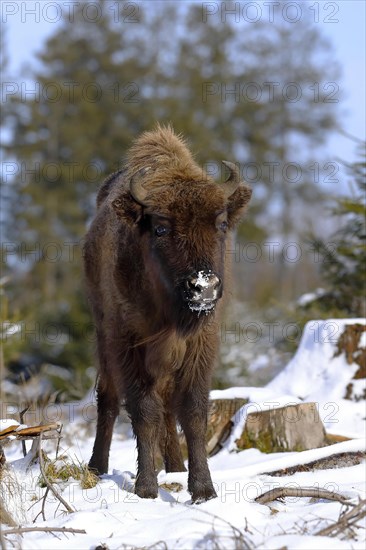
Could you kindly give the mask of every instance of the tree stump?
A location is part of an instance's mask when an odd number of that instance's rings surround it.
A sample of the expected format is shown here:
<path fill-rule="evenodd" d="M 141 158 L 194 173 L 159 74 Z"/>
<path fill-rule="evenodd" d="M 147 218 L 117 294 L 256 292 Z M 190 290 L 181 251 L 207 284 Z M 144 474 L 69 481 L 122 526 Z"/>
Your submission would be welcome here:
<path fill-rule="evenodd" d="M 366 390 L 364 382 L 366 378 L 366 348 L 361 339 L 362 335 L 366 332 L 366 325 L 358 323 L 347 325 L 346 326 L 337 343 L 337 350 L 334 357 L 344 354 L 347 362 L 350 365 L 358 364 L 358 368 L 353 377 L 354 382 L 352 381 L 346 386 L 344 398 L 349 400 L 358 401 L 366 399 Z"/>
<path fill-rule="evenodd" d="M 262 411 L 248 414 L 242 435 L 236 441 L 238 449 L 256 448 L 265 453 L 278 452 L 300 451 L 322 447 L 331 443 L 328 439 L 317 409 L 316 403 L 302 403 L 265 411 Z M 247 399 L 239 398 L 232 399 L 218 399 L 211 401 L 209 413 L 206 443 L 207 455 L 212 456 L 219 452 L 230 435 L 233 427 L 236 415 L 241 413 L 241 408 L 247 403 Z M 185 436 L 181 431 L 179 436 L 183 457 L 185 460 L 188 456 Z M 160 453 L 156 453 L 156 464 L 159 469 L 164 467 Z"/>
<path fill-rule="evenodd" d="M 241 450 L 253 447 L 265 453 L 278 452 L 301 451 L 321 447 L 327 445 L 325 430 L 317 410 L 316 403 L 303 403 L 299 404 L 248 414 L 243 432 L 239 439 L 236 441 L 237 447 Z"/>
<path fill-rule="evenodd" d="M 246 404 L 248 400 L 240 398 L 234 398 L 232 399 L 218 399 L 210 401 L 210 406 L 208 422 L 207 437 L 207 452 L 209 456 L 212 456 L 219 452 L 225 442 L 230 435 L 233 425 L 232 419 L 240 409 L 240 408 Z"/>

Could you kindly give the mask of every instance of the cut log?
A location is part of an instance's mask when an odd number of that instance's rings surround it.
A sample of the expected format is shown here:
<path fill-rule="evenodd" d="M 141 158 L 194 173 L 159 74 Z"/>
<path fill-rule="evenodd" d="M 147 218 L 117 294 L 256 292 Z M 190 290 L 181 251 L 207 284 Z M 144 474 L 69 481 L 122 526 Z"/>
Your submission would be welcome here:
<path fill-rule="evenodd" d="M 237 447 L 241 450 L 253 447 L 265 453 L 278 452 L 302 451 L 320 447 L 327 445 L 325 430 L 318 413 L 316 403 L 301 403 L 271 410 L 252 413 L 248 415 L 241 437 L 236 441 Z"/>

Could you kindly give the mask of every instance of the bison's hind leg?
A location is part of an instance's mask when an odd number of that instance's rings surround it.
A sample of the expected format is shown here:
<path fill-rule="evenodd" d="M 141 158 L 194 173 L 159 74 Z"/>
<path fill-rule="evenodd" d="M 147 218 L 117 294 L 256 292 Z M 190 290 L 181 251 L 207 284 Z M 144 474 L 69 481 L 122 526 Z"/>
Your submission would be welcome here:
<path fill-rule="evenodd" d="M 96 437 L 91 458 L 89 462 L 89 468 L 100 475 L 108 472 L 109 454 L 113 431 L 114 424 L 119 412 L 119 397 L 114 386 L 111 384 L 105 385 L 103 379 L 98 380 L 97 395 L 97 409 L 98 413 Z"/>
<path fill-rule="evenodd" d="M 176 419 L 173 412 L 166 412 L 164 416 L 164 422 L 162 426 L 159 441 L 160 452 L 161 452 L 164 462 L 166 472 L 182 472 L 186 470 L 183 460 L 176 428 Z"/>

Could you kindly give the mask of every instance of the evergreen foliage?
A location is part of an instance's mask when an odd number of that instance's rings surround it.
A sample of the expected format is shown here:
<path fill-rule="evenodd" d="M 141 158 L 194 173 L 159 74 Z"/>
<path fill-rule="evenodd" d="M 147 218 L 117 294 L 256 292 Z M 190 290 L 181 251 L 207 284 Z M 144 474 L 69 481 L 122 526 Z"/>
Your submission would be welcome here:
<path fill-rule="evenodd" d="M 337 218 L 340 227 L 327 241 L 319 237 L 314 236 L 311 240 L 311 245 L 317 255 L 321 272 L 325 285 L 325 291 L 316 299 L 305 306 L 306 317 L 314 318 L 314 315 L 324 317 L 366 317 L 366 285 L 365 281 L 366 267 L 366 207 L 365 203 L 366 193 L 366 175 L 365 146 L 359 161 L 348 167 L 354 194 L 350 197 L 338 198 L 332 214 Z"/>

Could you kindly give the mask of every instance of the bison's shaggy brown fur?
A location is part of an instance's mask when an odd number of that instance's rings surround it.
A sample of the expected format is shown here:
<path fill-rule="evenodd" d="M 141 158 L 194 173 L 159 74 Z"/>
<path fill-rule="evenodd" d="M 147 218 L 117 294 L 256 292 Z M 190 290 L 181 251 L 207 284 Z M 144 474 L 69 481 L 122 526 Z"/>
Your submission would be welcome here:
<path fill-rule="evenodd" d="M 90 467 L 101 473 L 107 472 L 109 452 L 114 422 L 123 399 L 130 415 L 138 449 L 138 472 L 135 490 L 140 497 L 157 497 L 157 483 L 154 464 L 155 444 L 159 445 L 167 471 L 183 471 L 184 467 L 176 431 L 176 418 L 180 422 L 187 440 L 189 459 L 188 487 L 194 502 L 215 497 L 205 454 L 205 437 L 210 379 L 217 352 L 217 330 L 220 317 L 220 297 L 226 290 L 227 268 L 225 258 L 225 243 L 250 198 L 251 192 L 239 179 L 234 166 L 228 164 L 232 174 L 227 184 L 216 184 L 195 162 L 183 139 L 175 134 L 171 128 L 158 127 L 153 131 L 145 133 L 135 142 L 128 153 L 125 168 L 108 177 L 98 192 L 96 216 L 86 237 L 84 252 L 86 279 L 97 330 L 99 363 L 97 432 Z"/>

